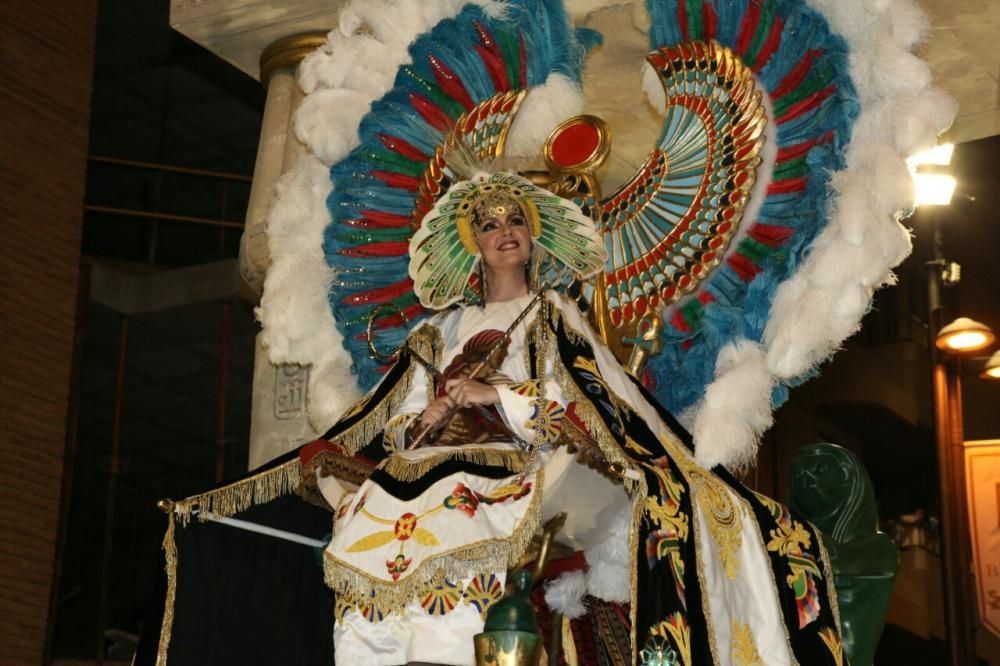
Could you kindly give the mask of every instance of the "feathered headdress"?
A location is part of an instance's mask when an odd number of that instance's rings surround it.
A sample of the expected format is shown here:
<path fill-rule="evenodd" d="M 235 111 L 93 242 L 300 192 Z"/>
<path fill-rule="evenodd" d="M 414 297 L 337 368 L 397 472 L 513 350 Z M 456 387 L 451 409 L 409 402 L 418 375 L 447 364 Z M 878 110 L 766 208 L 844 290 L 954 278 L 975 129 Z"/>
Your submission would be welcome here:
<path fill-rule="evenodd" d="M 421 303 L 425 308 L 440 309 L 469 296 L 468 284 L 481 258 L 473 233 L 473 213 L 483 202 L 500 197 L 516 201 L 526 217 L 535 246 L 583 279 L 590 277 L 603 269 L 607 260 L 606 251 L 591 219 L 575 204 L 535 185 L 521 176 L 505 172 L 490 174 L 480 172 L 471 179 L 456 183 L 440 198 L 411 239 L 409 273 Z"/>

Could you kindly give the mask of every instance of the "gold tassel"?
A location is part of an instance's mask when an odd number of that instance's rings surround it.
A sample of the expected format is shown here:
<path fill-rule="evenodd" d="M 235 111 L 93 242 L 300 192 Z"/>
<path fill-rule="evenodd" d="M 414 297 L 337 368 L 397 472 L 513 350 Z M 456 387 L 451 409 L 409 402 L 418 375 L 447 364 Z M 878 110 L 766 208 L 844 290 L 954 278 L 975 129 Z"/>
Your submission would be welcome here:
<path fill-rule="evenodd" d="M 302 481 L 300 461 L 296 458 L 286 462 L 279 466 L 225 486 L 178 501 L 175 506 L 182 525 L 186 526 L 195 508 L 202 512 L 207 512 L 220 516 L 227 517 L 293 492 Z"/>
<path fill-rule="evenodd" d="M 335 440 L 352 454 L 356 453 L 369 443 L 376 435 L 383 432 L 390 417 L 398 412 L 410 392 L 416 365 L 416 361 L 411 361 L 410 365 L 396 384 L 377 405 L 360 405 L 369 412 L 360 421 L 336 436 Z M 426 324 L 409 336 L 408 343 L 416 352 L 436 366 L 440 365 L 440 357 L 443 346 L 443 338 L 441 333 L 434 325 Z M 433 378 L 427 373 L 428 403 L 432 400 L 434 391 Z"/>
<path fill-rule="evenodd" d="M 165 571 L 167 578 L 167 583 L 163 616 L 155 666 L 167 666 L 167 655 L 171 638 L 176 590 L 177 552 L 175 540 L 175 522 L 174 511 L 170 510 L 167 515 L 168 523 L 162 546 L 165 553 Z"/>
<path fill-rule="evenodd" d="M 459 459 L 478 465 L 502 467 L 508 471 L 515 472 L 520 471 L 524 456 L 521 452 L 514 450 L 486 448 L 475 448 L 464 447 L 448 451 L 414 460 L 407 459 L 400 456 L 390 456 L 380 465 L 381 469 L 397 480 L 408 482 L 417 480 L 441 464 L 454 459 Z"/>

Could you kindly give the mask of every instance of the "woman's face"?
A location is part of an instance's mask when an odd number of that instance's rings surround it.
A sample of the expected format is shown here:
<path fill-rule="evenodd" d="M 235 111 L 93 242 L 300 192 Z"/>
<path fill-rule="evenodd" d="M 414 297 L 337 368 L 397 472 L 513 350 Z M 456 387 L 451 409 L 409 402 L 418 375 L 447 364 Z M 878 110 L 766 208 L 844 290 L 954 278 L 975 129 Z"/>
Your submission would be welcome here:
<path fill-rule="evenodd" d="M 531 249 L 531 236 L 527 221 L 520 210 L 516 209 L 509 213 L 503 213 L 486 217 L 476 227 L 476 235 L 485 265 L 490 269 L 499 270 L 514 268 L 521 270 L 530 257 Z"/>

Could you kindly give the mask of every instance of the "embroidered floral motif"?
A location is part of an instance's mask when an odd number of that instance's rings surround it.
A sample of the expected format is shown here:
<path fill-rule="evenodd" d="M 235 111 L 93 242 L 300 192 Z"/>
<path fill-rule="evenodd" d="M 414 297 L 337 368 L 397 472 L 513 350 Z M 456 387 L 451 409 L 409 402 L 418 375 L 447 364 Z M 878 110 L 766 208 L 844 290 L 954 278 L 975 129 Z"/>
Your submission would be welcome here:
<path fill-rule="evenodd" d="M 358 503 L 355 506 L 353 510 L 353 515 L 355 515 L 363 509 L 368 497 L 367 493 L 362 496 Z"/>
<path fill-rule="evenodd" d="M 383 546 L 396 540 L 403 542 L 412 539 L 421 545 L 432 546 L 440 545 L 439 541 L 429 530 L 417 526 L 418 521 L 434 511 L 426 512 L 419 517 L 411 513 L 404 513 L 395 521 L 386 520 L 373 515 L 366 510 L 362 509 L 363 514 L 377 523 L 393 525 L 393 529 L 373 533 L 360 539 L 347 548 L 347 552 L 363 552 Z"/>
<path fill-rule="evenodd" d="M 739 572 L 739 562 L 737 554 L 742 545 L 742 528 L 743 508 L 738 502 L 734 501 L 726 487 L 719 479 L 693 462 L 685 452 L 680 451 L 670 438 L 663 436 L 660 440 L 688 482 L 691 489 L 693 503 L 701 507 L 707 522 L 710 534 L 717 547 L 717 553 L 729 580 L 736 580 Z"/>
<path fill-rule="evenodd" d="M 448 509 L 457 510 L 465 514 L 469 517 L 474 517 L 479 504 L 479 500 L 474 492 L 464 484 L 459 482 L 449 496 L 444 499 L 443 506 Z"/>
<path fill-rule="evenodd" d="M 540 393 L 539 380 L 532 379 L 522 382 L 515 383 L 508 385 L 508 388 L 516 394 L 532 398 L 537 397 Z"/>
<path fill-rule="evenodd" d="M 672 641 L 680 655 L 680 663 L 684 666 L 688 666 L 691 662 L 690 628 L 681 612 L 674 612 L 650 630 L 651 636 L 658 636 Z"/>
<path fill-rule="evenodd" d="M 640 666 L 675 666 L 677 663 L 677 654 L 661 636 L 651 636 L 646 642 L 644 648 L 640 651 L 639 658 L 639 662 Z"/>
<path fill-rule="evenodd" d="M 412 513 L 404 513 L 396 522 L 394 526 L 394 532 L 396 539 L 403 541 L 408 540 L 412 536 L 417 524 L 417 517 Z"/>
<path fill-rule="evenodd" d="M 742 516 L 740 507 L 733 501 L 724 485 L 709 473 L 693 469 L 689 477 L 703 508 L 707 509 L 706 514 L 709 531 L 718 548 L 718 555 L 728 578 L 736 581 L 739 568 L 738 552 L 742 544 Z"/>
<path fill-rule="evenodd" d="M 784 506 L 765 496 L 756 493 L 757 498 L 768 508 L 779 527 L 770 531 L 771 538 L 766 547 L 768 551 L 777 553 L 787 561 L 790 573 L 786 578 L 787 584 L 794 592 L 800 630 L 817 619 L 820 613 L 819 592 L 816 583 L 821 573 L 814 557 L 807 550 L 811 543 L 811 534 L 800 522 L 792 520 L 789 510 Z"/>
<path fill-rule="evenodd" d="M 371 596 L 356 604 L 357 609 L 363 618 L 371 623 L 377 623 L 382 621 L 391 611 L 379 604 L 373 592 Z"/>
<path fill-rule="evenodd" d="M 732 645 L 731 656 L 733 663 L 739 666 L 764 666 L 757 649 L 754 641 L 752 632 L 749 625 L 734 620 L 732 630 Z"/>
<path fill-rule="evenodd" d="M 481 617 L 485 620 L 487 610 L 503 596 L 503 587 L 495 573 L 487 575 L 481 574 L 473 577 L 465 589 L 462 596 L 466 605 L 472 605 L 479 612 Z"/>
<path fill-rule="evenodd" d="M 476 497 L 481 503 L 489 505 L 505 502 L 509 499 L 516 501 L 528 495 L 531 491 L 533 486 L 532 482 L 524 482 L 520 484 L 515 483 L 499 487 L 486 494 L 475 493 Z"/>
<path fill-rule="evenodd" d="M 431 587 L 420 599 L 421 605 L 428 615 L 438 616 L 442 616 L 451 612 L 456 606 L 461 597 L 462 593 L 456 584 L 443 579 Z"/>
<path fill-rule="evenodd" d="M 412 558 L 406 558 L 404 554 L 401 552 L 394 559 L 386 562 L 387 569 L 394 581 L 399 579 L 399 578 L 409 567 L 412 561 Z"/>
<path fill-rule="evenodd" d="M 542 442 L 549 442 L 555 440 L 561 432 L 562 426 L 562 420 L 565 414 L 565 410 L 559 403 L 549 400 L 542 410 L 537 399 L 533 404 L 532 414 L 526 422 L 525 427 L 537 433 Z"/>
<path fill-rule="evenodd" d="M 818 632 L 821 639 L 832 655 L 836 666 L 843 666 L 845 662 L 843 646 L 841 639 L 835 630 L 830 627 L 825 627 Z"/>
<path fill-rule="evenodd" d="M 577 370 L 577 374 L 583 382 L 583 389 L 590 395 L 589 399 L 614 420 L 609 427 L 615 435 L 621 436 L 625 433 L 618 410 L 609 402 L 611 393 L 599 369 L 595 359 L 589 359 L 578 355 L 574 360 L 573 367 Z"/>
<path fill-rule="evenodd" d="M 334 622 L 342 622 L 347 612 L 355 608 L 356 604 L 349 594 L 339 593 L 334 595 Z"/>
<path fill-rule="evenodd" d="M 646 544 L 647 565 L 652 568 L 656 561 L 667 558 L 672 571 L 679 599 L 686 606 L 686 598 L 684 592 L 684 563 L 681 553 L 682 544 L 687 540 L 689 529 L 689 517 L 680 510 L 680 500 L 685 488 L 677 479 L 666 457 L 662 457 L 650 463 L 642 463 L 645 467 L 653 472 L 657 479 L 660 491 L 658 496 L 654 495 L 647 498 L 646 505 L 646 515 L 659 529 L 653 530 L 647 535 Z"/>
<path fill-rule="evenodd" d="M 403 514 L 394 521 L 377 516 L 362 507 L 355 509 L 372 521 L 384 525 L 391 525 L 393 529 L 378 531 L 361 538 L 346 549 L 350 553 L 370 551 L 396 541 L 400 542 L 399 554 L 392 560 L 386 560 L 387 569 L 393 581 L 397 581 L 410 566 L 412 558 L 405 558 L 404 545 L 411 539 L 421 545 L 428 546 L 437 546 L 441 544 L 435 535 L 428 529 L 418 526 L 418 522 L 443 509 L 458 510 L 472 519 L 481 504 L 490 505 L 504 502 L 508 500 L 516 501 L 526 496 L 531 492 L 533 484 L 528 482 L 503 485 L 485 494 L 479 493 L 459 482 L 448 497 L 444 498 L 441 504 L 426 511 L 418 516 L 409 512 Z"/>

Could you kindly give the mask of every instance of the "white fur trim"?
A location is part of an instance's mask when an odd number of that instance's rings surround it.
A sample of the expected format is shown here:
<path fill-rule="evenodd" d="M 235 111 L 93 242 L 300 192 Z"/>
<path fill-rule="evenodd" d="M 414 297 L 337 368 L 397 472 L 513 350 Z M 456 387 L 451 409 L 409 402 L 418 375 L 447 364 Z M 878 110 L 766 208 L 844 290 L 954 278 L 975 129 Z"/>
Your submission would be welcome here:
<path fill-rule="evenodd" d="M 609 539 L 585 551 L 585 558 L 588 564 L 586 576 L 587 591 L 591 595 L 602 600 L 615 603 L 625 603 L 630 601 L 630 581 L 629 570 L 631 563 L 630 540 L 629 530 L 632 520 L 626 511 L 616 519 L 615 532 Z"/>
<path fill-rule="evenodd" d="M 572 619 L 578 618 L 586 614 L 587 610 L 584 599 L 587 593 L 587 579 L 584 571 L 571 571 L 563 574 L 545 585 L 545 602 L 550 609 L 555 610 Z"/>
<path fill-rule="evenodd" d="M 316 430 L 325 430 L 342 411 L 360 396 L 356 386 L 346 380 L 350 375 L 350 359 L 343 351 L 342 336 L 336 328 L 328 304 L 327 296 L 333 273 L 324 260 L 322 249 L 323 230 L 330 220 L 325 201 L 331 188 L 327 167 L 315 157 L 308 154 L 302 157 L 294 169 L 281 178 L 278 184 L 276 202 L 269 215 L 268 238 L 272 261 L 265 280 L 262 298 L 256 313 L 262 324 L 262 342 L 267 347 L 271 363 L 290 363 L 313 366 L 309 382 L 308 414 Z"/>
<path fill-rule="evenodd" d="M 522 104 L 511 126 L 505 154 L 511 157 L 535 157 L 540 154 L 544 142 L 559 123 L 581 113 L 583 109 L 583 95 L 578 85 L 560 73 L 551 73 L 544 84 L 531 89 Z"/>
<path fill-rule="evenodd" d="M 699 444 L 696 449 L 696 459 L 708 469 L 721 463 L 734 468 L 743 468 L 753 465 L 760 436 L 772 423 L 771 395 L 775 382 L 766 365 L 764 351 L 760 345 L 744 338 L 722 348 L 716 366 L 716 380 L 709 386 L 695 422 L 693 435 Z M 731 417 L 734 410 L 740 414 L 739 418 Z"/>
<path fill-rule="evenodd" d="M 357 133 L 357 129 L 363 117 L 370 109 L 372 98 L 363 93 L 347 89 L 319 89 L 304 99 L 293 119 L 293 129 L 297 138 L 308 146 L 309 150 L 327 166 L 344 159 L 360 143 Z"/>

